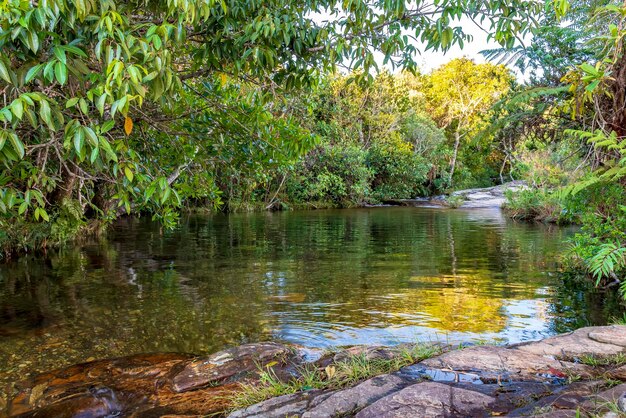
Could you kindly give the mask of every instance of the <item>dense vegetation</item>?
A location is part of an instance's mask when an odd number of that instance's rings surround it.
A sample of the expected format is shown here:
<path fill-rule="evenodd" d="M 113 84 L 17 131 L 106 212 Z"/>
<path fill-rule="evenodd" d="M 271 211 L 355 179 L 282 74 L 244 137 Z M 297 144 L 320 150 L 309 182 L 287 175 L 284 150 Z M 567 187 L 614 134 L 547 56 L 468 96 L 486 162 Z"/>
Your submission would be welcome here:
<path fill-rule="evenodd" d="M 583 223 L 583 229 L 573 242 L 569 264 L 594 276 L 598 284 L 626 286 L 626 218 L 624 200 L 626 105 L 625 6 L 607 1 L 463 0 L 444 0 L 436 3 L 395 0 L 355 1 L 294 1 L 180 0 L 162 1 L 8 0 L 0 4 L 0 164 L 0 243 L 4 252 L 37 249 L 96 232 L 123 214 L 145 214 L 172 228 L 183 209 L 238 210 L 360 205 L 504 182 L 507 178 L 526 179 L 532 188 L 509 198 L 508 208 L 514 217 Z M 461 19 L 480 23 L 503 48 L 485 52 L 492 63 L 479 65 L 468 59 L 455 59 L 429 73 L 420 73 L 414 62 L 419 46 L 443 52 L 472 40 L 461 28 Z M 502 63 L 517 67 L 526 80 L 519 83 Z"/>
<path fill-rule="evenodd" d="M 320 146 L 314 112 L 327 98 L 334 102 L 332 73 L 346 65 L 359 72 L 356 82 L 372 81 L 372 70 L 378 67 L 374 53 L 381 53 L 387 65 L 413 70 L 417 38 L 430 48 L 443 50 L 471 39 L 454 21 L 463 16 L 490 25 L 493 37 L 505 47 L 529 31 L 542 5 L 537 1 L 490 2 L 446 0 L 435 5 L 400 1 L 255 1 L 219 0 L 131 1 L 51 0 L 34 3 L 24 0 L 11 0 L 0 3 L 0 124 L 0 162 L 4 167 L 0 183 L 1 240 L 7 248 L 38 248 L 96 229 L 124 213 L 147 213 L 168 227 L 174 226 L 181 206 L 235 207 L 265 200 L 270 206 L 292 172 L 327 182 L 318 186 L 306 184 L 292 192 L 296 198 L 359 202 L 368 194 L 388 194 L 378 183 L 391 176 L 422 177 L 423 166 L 413 162 L 397 170 L 389 162 L 388 151 L 408 155 L 411 146 L 397 152 L 391 143 L 402 140 L 400 133 L 386 145 L 381 138 L 384 112 L 410 112 L 400 98 L 393 109 L 377 109 L 370 126 L 364 111 L 362 133 L 371 128 L 372 143 L 350 144 L 327 131 L 329 146 Z M 331 171 L 344 156 L 355 159 L 358 181 L 342 179 L 343 187 Z M 304 172 L 302 158 L 318 144 L 308 161 L 319 157 L 318 173 Z M 356 128 L 330 120 L 329 129 Z M 412 123 L 409 114 L 397 116 L 408 124 Z M 378 168 L 363 167 L 365 159 Z M 329 196 L 330 189 L 339 189 L 336 196 Z M 424 129 L 437 131 L 424 121 Z"/>

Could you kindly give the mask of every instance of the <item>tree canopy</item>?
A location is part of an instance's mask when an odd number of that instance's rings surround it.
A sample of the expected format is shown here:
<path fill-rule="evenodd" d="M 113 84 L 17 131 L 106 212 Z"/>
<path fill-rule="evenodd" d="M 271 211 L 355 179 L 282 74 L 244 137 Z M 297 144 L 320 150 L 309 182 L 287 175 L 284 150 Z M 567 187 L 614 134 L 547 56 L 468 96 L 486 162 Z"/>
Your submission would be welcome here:
<path fill-rule="evenodd" d="M 537 0 L 486 1 L 470 0 L 447 0 L 433 4 L 419 1 L 277 1 L 197 0 L 139 1 L 47 0 L 34 3 L 24 0 L 8 0 L 0 4 L 0 89 L 0 162 L 4 168 L 0 183 L 0 211 L 5 219 L 47 220 L 71 213 L 73 218 L 111 219 L 121 212 L 148 212 L 168 224 L 176 220 L 176 209 L 186 198 L 201 199 L 220 205 L 220 179 L 202 174 L 216 166 L 249 170 L 260 176 L 279 161 L 291 161 L 314 144 L 309 133 L 291 120 L 294 111 L 307 111 L 306 102 L 295 105 L 288 92 L 318 83 L 322 74 L 342 66 L 361 70 L 359 78 L 372 79 L 371 70 L 378 66 L 374 53 L 382 52 L 386 64 L 414 69 L 415 41 L 425 42 L 426 47 L 443 51 L 472 39 L 457 22 L 464 16 L 488 28 L 494 40 L 507 47 L 530 30 L 543 5 Z"/>

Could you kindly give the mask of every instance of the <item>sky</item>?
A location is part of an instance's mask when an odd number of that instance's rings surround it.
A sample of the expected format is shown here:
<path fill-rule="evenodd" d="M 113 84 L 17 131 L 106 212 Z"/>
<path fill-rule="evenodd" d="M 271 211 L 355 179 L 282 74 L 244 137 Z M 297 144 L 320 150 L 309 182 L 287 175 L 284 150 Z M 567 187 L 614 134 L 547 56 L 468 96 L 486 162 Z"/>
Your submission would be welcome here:
<path fill-rule="evenodd" d="M 494 49 L 499 47 L 498 43 L 494 41 L 487 41 L 488 34 L 467 18 L 463 18 L 459 21 L 453 23 L 453 26 L 463 26 L 464 32 L 473 36 L 473 41 L 465 43 L 463 48 L 457 45 L 453 46 L 445 54 L 440 51 L 425 51 L 425 45 L 416 45 L 421 54 L 415 57 L 421 71 L 426 73 L 456 58 L 466 57 L 472 59 L 478 63 L 488 62 L 480 52 L 487 49 Z M 313 19 L 321 22 L 335 19 L 328 13 L 312 13 Z M 526 78 L 515 68 L 508 66 L 514 74 L 520 81 Z M 383 56 L 382 53 L 375 54 L 376 59 L 382 69 Z M 390 65 L 387 69 L 392 72 L 400 70 L 398 69 L 392 69 Z"/>
<path fill-rule="evenodd" d="M 487 34 L 470 22 L 462 22 L 461 25 L 467 33 L 473 36 L 473 42 L 466 42 L 462 50 L 457 44 L 444 54 L 439 51 L 435 52 L 431 51 L 422 52 L 420 56 L 416 57 L 416 61 L 425 73 L 444 64 L 455 58 L 467 57 L 472 59 L 478 63 L 482 63 L 486 62 L 485 58 L 479 52 L 483 50 L 498 48 L 499 46 L 495 41 L 487 42 Z M 418 48 L 422 50 L 426 48 Z"/>

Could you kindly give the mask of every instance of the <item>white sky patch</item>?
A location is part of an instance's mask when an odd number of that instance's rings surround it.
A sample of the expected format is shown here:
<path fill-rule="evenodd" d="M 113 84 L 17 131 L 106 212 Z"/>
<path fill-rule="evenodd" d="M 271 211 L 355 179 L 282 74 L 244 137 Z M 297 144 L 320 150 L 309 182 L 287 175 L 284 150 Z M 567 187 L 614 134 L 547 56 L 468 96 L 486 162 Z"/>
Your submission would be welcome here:
<path fill-rule="evenodd" d="M 452 21 L 451 26 L 461 26 L 465 32 L 473 37 L 472 42 L 465 42 L 462 49 L 457 43 L 446 52 L 430 50 L 426 51 L 426 45 L 413 41 L 413 44 L 419 52 L 414 58 L 421 72 L 428 73 L 453 59 L 458 58 L 466 57 L 473 60 L 477 63 L 483 63 L 488 62 L 480 52 L 484 50 L 500 48 L 499 44 L 493 40 L 487 40 L 488 36 L 488 27 L 482 29 L 468 18 L 464 17 L 459 21 Z M 327 13 L 313 13 L 309 15 L 316 21 L 320 23 L 332 22 L 337 19 L 337 16 Z M 393 73 L 401 71 L 400 68 L 392 68 L 391 64 L 383 66 L 384 54 L 376 52 L 375 58 L 381 70 L 386 69 Z M 510 69 L 519 81 L 523 81 L 526 77 L 512 66 L 506 66 Z"/>

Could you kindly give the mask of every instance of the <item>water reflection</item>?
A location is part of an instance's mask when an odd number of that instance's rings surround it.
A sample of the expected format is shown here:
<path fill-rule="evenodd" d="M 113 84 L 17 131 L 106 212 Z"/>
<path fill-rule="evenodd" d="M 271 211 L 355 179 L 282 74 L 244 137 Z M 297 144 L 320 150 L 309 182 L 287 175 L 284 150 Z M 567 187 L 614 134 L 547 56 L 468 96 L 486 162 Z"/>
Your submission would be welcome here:
<path fill-rule="evenodd" d="M 250 341 L 276 339 L 317 347 L 366 343 L 394 343 L 418 340 L 493 340 L 515 342 L 606 321 L 607 311 L 602 296 L 560 286 L 555 274 L 555 257 L 570 229 L 511 223 L 498 211 L 446 211 L 418 208 L 380 208 L 355 210 L 273 213 L 224 216 L 190 216 L 177 230 L 161 234 L 158 226 L 145 219 L 125 219 L 118 224 L 107 239 L 44 257 L 25 257 L 0 268 L 0 368 L 5 366 L 6 379 L 87 359 L 156 351 L 207 352 Z"/>

